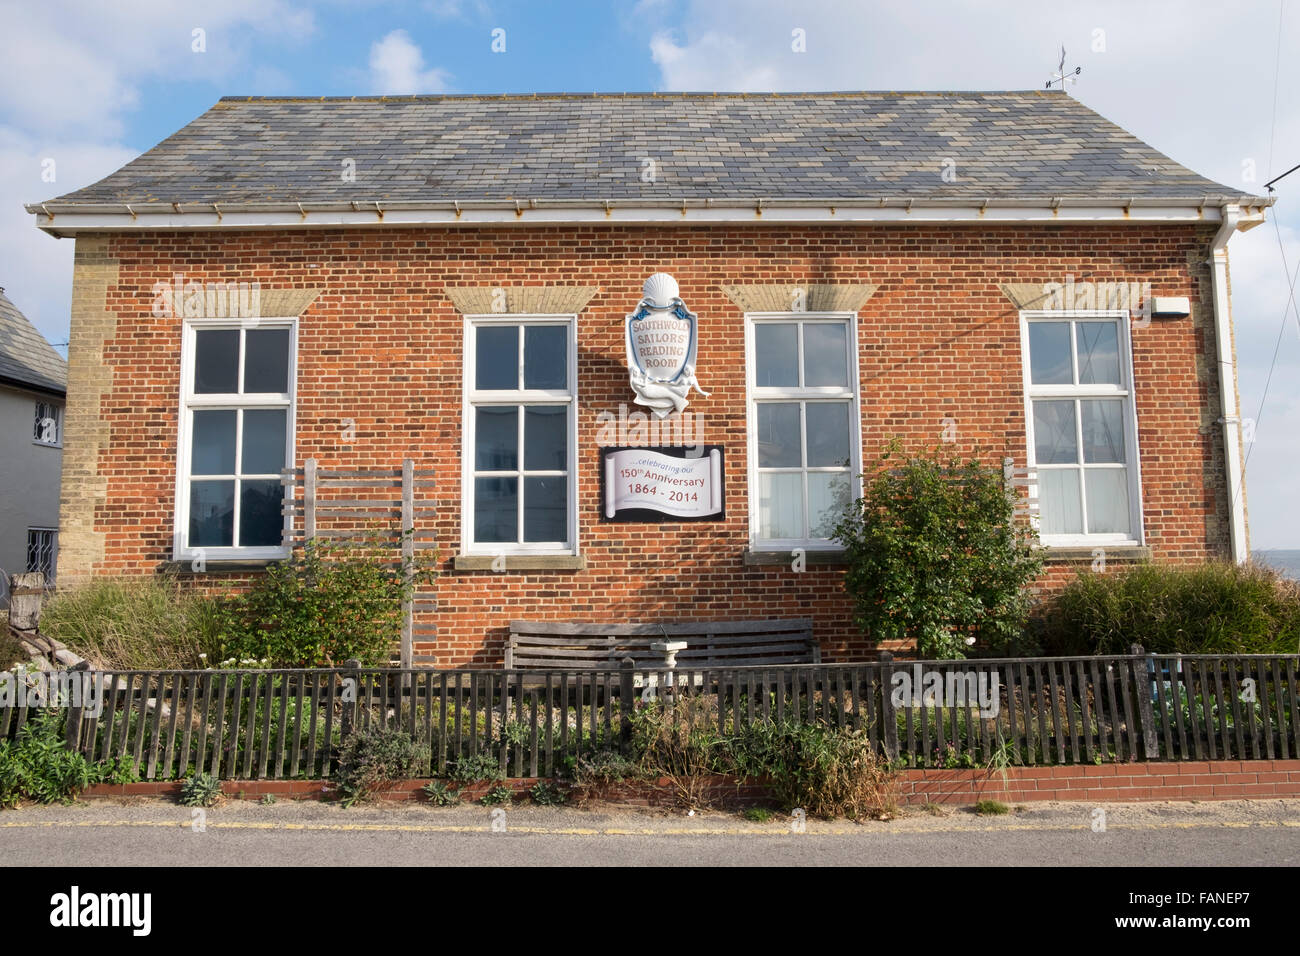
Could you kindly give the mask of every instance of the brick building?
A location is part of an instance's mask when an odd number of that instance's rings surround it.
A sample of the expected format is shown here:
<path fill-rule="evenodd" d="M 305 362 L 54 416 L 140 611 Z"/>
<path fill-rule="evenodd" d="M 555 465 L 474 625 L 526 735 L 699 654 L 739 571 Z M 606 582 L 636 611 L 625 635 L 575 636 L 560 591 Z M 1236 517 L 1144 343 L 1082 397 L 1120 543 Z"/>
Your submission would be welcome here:
<path fill-rule="evenodd" d="M 418 521 L 443 573 L 419 602 L 412 659 L 445 666 L 498 662 L 509 619 L 636 621 L 810 616 L 828 661 L 866 653 L 870 645 L 853 627 L 828 526 L 863 468 L 892 437 L 1004 461 L 1032 477 L 1050 583 L 1102 548 L 1109 561 L 1245 559 L 1247 536 L 1225 246 L 1232 232 L 1261 223 L 1267 202 L 1199 177 L 1060 92 L 883 94 L 494 96 L 331 99 L 228 99 L 99 184 L 29 208 L 41 229 L 76 240 L 61 526 L 60 580 L 178 568 L 213 587 L 237 586 L 262 563 L 282 557 L 302 515 L 280 516 L 282 469 L 394 469 L 407 457 L 426 479 Z M 664 448 L 611 459 L 611 447 Z"/>

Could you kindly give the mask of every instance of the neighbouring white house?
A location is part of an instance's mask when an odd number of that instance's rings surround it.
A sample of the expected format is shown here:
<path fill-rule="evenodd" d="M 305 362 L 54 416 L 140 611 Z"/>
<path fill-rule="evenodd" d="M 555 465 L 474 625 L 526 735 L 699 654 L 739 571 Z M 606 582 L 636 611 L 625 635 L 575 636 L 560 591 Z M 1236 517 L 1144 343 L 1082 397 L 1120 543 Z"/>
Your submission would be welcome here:
<path fill-rule="evenodd" d="M 8 605 L 8 579 L 11 574 L 40 571 L 45 575 L 47 586 L 54 583 L 58 549 L 58 527 L 64 409 L 66 397 L 67 366 L 64 360 L 0 289 L 0 573 L 0 606 Z"/>

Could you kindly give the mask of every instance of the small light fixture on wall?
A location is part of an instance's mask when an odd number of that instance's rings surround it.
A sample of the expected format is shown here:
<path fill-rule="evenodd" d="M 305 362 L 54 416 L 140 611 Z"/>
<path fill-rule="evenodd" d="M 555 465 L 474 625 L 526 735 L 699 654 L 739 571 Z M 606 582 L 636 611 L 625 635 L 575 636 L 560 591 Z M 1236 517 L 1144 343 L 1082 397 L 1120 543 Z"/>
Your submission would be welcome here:
<path fill-rule="evenodd" d="M 1152 318 L 1169 319 L 1185 318 L 1190 314 L 1190 301 L 1188 297 L 1161 297 L 1157 296 L 1151 298 L 1151 314 Z"/>

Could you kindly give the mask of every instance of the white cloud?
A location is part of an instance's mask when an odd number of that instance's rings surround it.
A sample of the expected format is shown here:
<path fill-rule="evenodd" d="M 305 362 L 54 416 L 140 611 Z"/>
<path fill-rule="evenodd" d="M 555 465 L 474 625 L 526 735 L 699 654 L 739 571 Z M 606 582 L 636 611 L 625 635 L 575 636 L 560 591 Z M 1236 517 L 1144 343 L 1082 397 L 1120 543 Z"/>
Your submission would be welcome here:
<path fill-rule="evenodd" d="M 425 69 L 423 54 L 404 29 L 395 29 L 371 46 L 369 61 L 372 91 L 379 94 L 404 94 L 433 93 L 445 91 L 451 75 L 439 68 Z"/>

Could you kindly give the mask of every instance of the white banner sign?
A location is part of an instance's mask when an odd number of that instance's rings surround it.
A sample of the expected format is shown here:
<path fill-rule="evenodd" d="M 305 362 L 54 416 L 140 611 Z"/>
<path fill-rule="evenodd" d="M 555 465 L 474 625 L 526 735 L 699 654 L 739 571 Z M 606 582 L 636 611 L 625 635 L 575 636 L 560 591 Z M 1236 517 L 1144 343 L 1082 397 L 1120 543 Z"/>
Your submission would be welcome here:
<path fill-rule="evenodd" d="M 614 518 L 618 512 L 631 509 L 652 511 L 687 519 L 703 518 L 721 513 L 723 508 L 722 460 L 719 449 L 710 450 L 709 455 L 696 458 L 684 458 L 644 449 L 627 449 L 608 453 L 605 458 L 605 509 L 607 518 Z"/>

